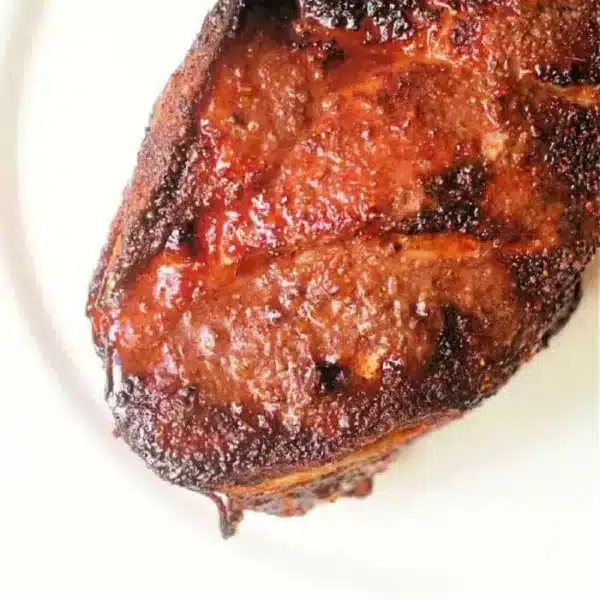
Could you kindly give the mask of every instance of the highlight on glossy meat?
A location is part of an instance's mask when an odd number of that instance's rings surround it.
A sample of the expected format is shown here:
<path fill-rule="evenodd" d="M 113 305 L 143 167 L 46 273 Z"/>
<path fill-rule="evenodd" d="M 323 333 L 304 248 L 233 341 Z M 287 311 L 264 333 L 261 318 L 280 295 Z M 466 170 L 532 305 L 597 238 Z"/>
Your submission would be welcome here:
<path fill-rule="evenodd" d="M 218 504 L 223 535 L 232 535 L 247 508 L 284 516 L 302 514 L 319 501 L 370 494 L 373 475 L 388 467 L 404 443 L 461 415 L 498 390 L 566 321 L 579 300 L 581 276 L 600 240 L 600 6 L 597 1 L 437 0 L 222 0 L 208 16 L 200 36 L 158 100 L 132 176 L 92 282 L 88 306 L 96 347 L 107 369 L 109 403 L 119 436 L 162 478 L 210 496 Z"/>

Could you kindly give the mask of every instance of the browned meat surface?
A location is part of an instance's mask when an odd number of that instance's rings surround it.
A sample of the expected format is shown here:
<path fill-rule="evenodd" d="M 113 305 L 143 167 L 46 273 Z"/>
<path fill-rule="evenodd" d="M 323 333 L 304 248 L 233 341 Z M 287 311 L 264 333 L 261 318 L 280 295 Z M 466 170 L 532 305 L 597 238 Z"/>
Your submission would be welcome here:
<path fill-rule="evenodd" d="M 550 336 L 576 306 L 580 275 L 600 240 L 600 3 L 595 0 L 301 0 L 297 2 L 222 0 L 209 16 L 200 37 L 158 101 L 136 168 L 92 284 L 88 308 L 96 345 L 108 371 L 110 403 L 120 435 L 163 479 L 204 492 L 229 495 L 229 513 L 222 505 L 225 531 L 230 532 L 246 507 L 287 515 L 305 512 L 317 499 L 368 494 L 372 473 L 384 468 L 404 441 L 457 416 L 495 392 Z"/>

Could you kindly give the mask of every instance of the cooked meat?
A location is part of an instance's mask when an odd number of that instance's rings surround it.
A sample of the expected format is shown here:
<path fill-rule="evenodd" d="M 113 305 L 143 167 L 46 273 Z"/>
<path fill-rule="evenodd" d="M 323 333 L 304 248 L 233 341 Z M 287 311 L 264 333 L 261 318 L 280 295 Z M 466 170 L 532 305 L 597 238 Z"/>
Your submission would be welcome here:
<path fill-rule="evenodd" d="M 222 0 L 207 18 L 202 33 L 157 103 L 139 158 L 92 283 L 88 308 L 97 348 L 108 372 L 108 399 L 120 436 L 164 479 L 212 496 L 220 505 L 224 534 L 232 533 L 245 508 L 283 515 L 304 513 L 318 500 L 370 493 L 372 475 L 386 467 L 404 442 L 463 414 L 499 389 L 523 362 L 533 357 L 577 304 L 580 276 L 600 240 L 600 3 L 596 0 L 306 0 Z"/>

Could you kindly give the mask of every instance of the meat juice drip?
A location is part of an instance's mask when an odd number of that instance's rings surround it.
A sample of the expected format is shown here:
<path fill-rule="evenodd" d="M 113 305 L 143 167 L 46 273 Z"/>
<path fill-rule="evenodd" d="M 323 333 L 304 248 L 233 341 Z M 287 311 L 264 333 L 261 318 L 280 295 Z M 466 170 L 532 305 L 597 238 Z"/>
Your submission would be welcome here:
<path fill-rule="evenodd" d="M 219 522 L 221 534 L 224 539 L 227 539 L 233 536 L 236 532 L 238 527 L 243 519 L 243 510 L 237 509 L 231 501 L 223 500 L 217 493 L 201 492 L 204 496 L 212 501 L 216 506 L 219 516 Z"/>

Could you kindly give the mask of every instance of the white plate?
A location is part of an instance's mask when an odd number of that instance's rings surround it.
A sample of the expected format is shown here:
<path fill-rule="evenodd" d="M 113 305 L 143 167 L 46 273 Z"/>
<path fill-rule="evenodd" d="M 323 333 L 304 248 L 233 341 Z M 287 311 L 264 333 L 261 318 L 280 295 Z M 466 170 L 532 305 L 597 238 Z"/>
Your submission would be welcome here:
<path fill-rule="evenodd" d="M 412 445 L 393 469 L 378 479 L 374 495 L 367 501 L 348 500 L 321 507 L 303 519 L 283 520 L 250 513 L 233 541 L 219 541 L 215 509 L 205 498 L 160 483 L 111 434 L 110 418 L 103 404 L 101 365 L 94 355 L 84 311 L 88 281 L 126 182 L 154 99 L 197 33 L 209 3 L 197 0 L 173 0 L 169 2 L 34 0 L 3 4 L 0 15 L 10 34 L 0 68 L 0 200 L 2 204 L 2 348 L 3 382 L 1 429 L 3 488 L 1 547 L 8 551 L 0 581 L 0 598 L 149 598 L 240 594 L 261 597 L 440 598 L 593 598 L 598 587 L 594 561 L 598 546 L 597 461 L 598 341 L 598 278 L 593 273 L 587 278 L 585 300 L 567 328 L 536 361 L 522 369 L 505 390 L 463 420 Z"/>

